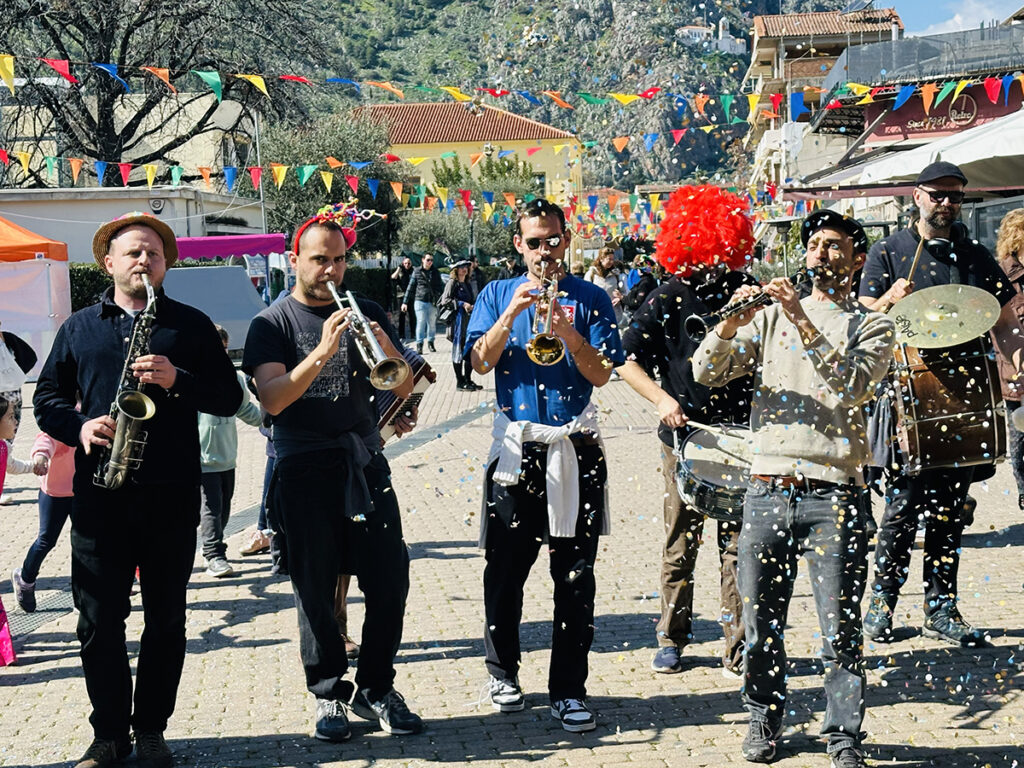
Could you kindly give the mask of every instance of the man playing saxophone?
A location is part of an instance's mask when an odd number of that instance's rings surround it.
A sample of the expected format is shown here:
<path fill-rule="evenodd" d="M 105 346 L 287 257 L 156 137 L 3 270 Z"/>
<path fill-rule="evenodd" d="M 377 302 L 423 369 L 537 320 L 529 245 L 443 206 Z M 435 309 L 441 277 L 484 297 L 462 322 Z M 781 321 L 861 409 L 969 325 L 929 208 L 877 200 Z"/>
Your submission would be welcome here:
<path fill-rule="evenodd" d="M 134 751 L 142 764 L 164 768 L 173 764 L 173 756 L 162 736 L 174 707 L 185 654 L 185 594 L 195 555 L 200 506 L 200 458 L 197 412 L 232 417 L 244 396 L 212 322 L 202 312 L 167 297 L 161 289 L 165 274 L 179 254 L 174 234 L 166 224 L 150 214 L 130 213 L 100 227 L 93 239 L 93 256 L 114 281 L 98 303 L 74 313 L 61 327 L 39 377 L 34 399 L 35 416 L 40 429 L 69 445 L 77 446 L 72 513 L 72 582 L 84 674 L 92 708 L 94 739 L 77 768 L 94 768 L 116 764 Z M 152 400 L 153 412 L 133 437 L 145 441 L 144 451 L 134 441 L 124 441 L 126 455 L 110 457 L 128 466 L 123 484 L 94 482 L 97 466 L 120 434 L 134 426 L 110 415 L 112 402 L 127 390 L 138 390 Z M 134 694 L 125 638 L 125 621 L 131 609 L 129 597 L 137 567 L 146 622 L 139 649 Z M 147 310 L 147 277 L 155 294 L 154 309 Z M 82 410 L 74 410 L 79 396 Z"/>
<path fill-rule="evenodd" d="M 593 571 L 600 533 L 608 530 L 605 490 L 607 470 L 603 448 L 598 438 L 596 408 L 589 400 L 593 387 L 607 384 L 613 367 L 625 361 L 610 299 L 600 288 L 564 273 L 562 263 L 570 238 L 561 209 L 544 199 L 529 202 L 516 221 L 513 243 L 527 265 L 528 275 L 489 283 L 478 297 L 467 333 L 466 352 L 479 375 L 495 371 L 498 406 L 486 479 L 481 544 L 487 553 L 484 580 L 486 666 L 490 674 L 489 689 L 492 708 L 503 712 L 524 710 L 525 702 L 518 680 L 523 588 L 542 541 L 546 539 L 554 590 L 554 615 L 548 691 L 552 715 L 570 732 L 592 731 L 596 721 L 586 701 L 588 655 L 593 637 L 595 583 Z"/>

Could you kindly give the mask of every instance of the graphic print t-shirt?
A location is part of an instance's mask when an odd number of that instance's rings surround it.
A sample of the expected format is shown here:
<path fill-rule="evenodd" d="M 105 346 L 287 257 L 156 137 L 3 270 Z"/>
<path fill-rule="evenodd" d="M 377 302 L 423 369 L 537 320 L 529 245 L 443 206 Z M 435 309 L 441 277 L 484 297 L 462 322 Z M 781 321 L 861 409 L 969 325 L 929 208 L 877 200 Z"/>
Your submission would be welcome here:
<path fill-rule="evenodd" d="M 322 369 L 301 397 L 273 418 L 275 447 L 279 457 L 334 447 L 339 436 L 346 432 L 354 432 L 371 444 L 375 441 L 377 416 L 373 400 L 376 393 L 369 380 L 369 370 L 359 353 L 354 334 L 351 328 L 343 334 L 337 353 L 323 363 Z M 252 320 L 246 341 L 242 369 L 251 374 L 261 364 L 272 362 L 282 363 L 289 372 L 314 350 L 321 340 L 323 323 L 337 308 L 333 305 L 310 307 L 289 296 L 263 311 Z M 401 345 L 382 308 L 374 302 L 358 298 L 359 308 L 367 319 L 379 323 L 397 347 Z"/>

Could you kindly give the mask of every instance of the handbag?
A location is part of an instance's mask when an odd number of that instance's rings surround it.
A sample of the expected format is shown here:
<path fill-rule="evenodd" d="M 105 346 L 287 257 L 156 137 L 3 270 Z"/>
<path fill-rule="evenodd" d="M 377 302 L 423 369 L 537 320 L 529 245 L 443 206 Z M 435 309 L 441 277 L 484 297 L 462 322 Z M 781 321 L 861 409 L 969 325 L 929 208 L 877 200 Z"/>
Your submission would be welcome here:
<path fill-rule="evenodd" d="M 448 325 L 453 322 L 455 315 L 455 310 L 453 305 L 450 301 L 439 307 L 437 318 L 442 324 Z"/>
<path fill-rule="evenodd" d="M 0 667 L 14 664 L 16 661 L 16 655 L 13 646 L 13 642 L 7 615 L 3 605 L 2 599 L 0 599 Z"/>

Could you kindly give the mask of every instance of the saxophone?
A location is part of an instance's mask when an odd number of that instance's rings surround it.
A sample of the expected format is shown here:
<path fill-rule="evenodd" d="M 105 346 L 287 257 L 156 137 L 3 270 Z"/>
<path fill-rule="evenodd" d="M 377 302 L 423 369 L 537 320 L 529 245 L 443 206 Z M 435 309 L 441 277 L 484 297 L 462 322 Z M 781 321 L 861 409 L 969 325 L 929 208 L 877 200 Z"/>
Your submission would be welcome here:
<path fill-rule="evenodd" d="M 155 402 L 143 391 L 145 385 L 133 376 L 132 364 L 140 357 L 149 353 L 149 343 L 156 311 L 156 296 L 147 273 L 141 275 L 146 290 L 147 304 L 135 319 L 125 362 L 118 388 L 109 415 L 116 423 L 115 434 L 110 446 L 100 447 L 98 464 L 93 479 L 95 485 L 111 490 L 119 489 L 125 482 L 128 472 L 141 464 L 141 455 L 146 443 L 147 433 L 139 430 L 141 423 L 151 418 L 156 412 Z"/>

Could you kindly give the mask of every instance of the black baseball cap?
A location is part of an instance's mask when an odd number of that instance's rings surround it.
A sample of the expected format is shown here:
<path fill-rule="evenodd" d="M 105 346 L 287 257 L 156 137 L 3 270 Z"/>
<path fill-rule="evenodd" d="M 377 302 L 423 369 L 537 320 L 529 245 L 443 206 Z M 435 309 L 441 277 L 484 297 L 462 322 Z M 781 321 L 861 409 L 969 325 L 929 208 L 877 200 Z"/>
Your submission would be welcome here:
<path fill-rule="evenodd" d="M 943 178 L 954 178 L 966 185 L 968 184 L 968 179 L 957 165 L 943 161 L 938 161 L 930 164 L 923 169 L 915 181 L 915 185 L 919 185 L 937 180 Z"/>
<path fill-rule="evenodd" d="M 833 210 L 824 209 L 813 212 L 807 216 L 801 226 L 801 243 L 805 248 L 810 237 L 819 230 L 828 227 L 844 232 L 850 236 L 853 241 L 853 253 L 866 253 L 868 249 L 868 238 L 862 225 L 855 219 L 843 215 Z"/>

